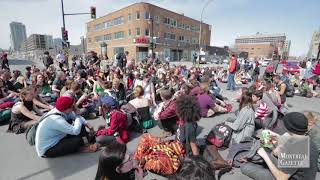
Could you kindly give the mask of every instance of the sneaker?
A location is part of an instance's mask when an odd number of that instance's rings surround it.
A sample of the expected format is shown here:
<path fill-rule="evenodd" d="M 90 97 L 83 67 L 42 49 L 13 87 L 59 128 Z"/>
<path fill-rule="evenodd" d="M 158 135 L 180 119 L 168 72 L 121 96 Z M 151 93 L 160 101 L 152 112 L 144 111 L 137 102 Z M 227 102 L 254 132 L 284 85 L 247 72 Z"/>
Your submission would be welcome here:
<path fill-rule="evenodd" d="M 92 153 L 98 151 L 100 149 L 100 145 L 95 143 L 96 144 L 91 144 L 84 146 L 80 148 L 79 152 L 84 153 Z"/>
<path fill-rule="evenodd" d="M 232 110 L 232 105 L 230 104 L 226 104 L 226 106 L 227 112 L 231 112 Z"/>
<path fill-rule="evenodd" d="M 97 117 L 96 113 L 92 112 L 93 113 L 89 113 L 88 118 L 89 119 L 95 119 Z"/>

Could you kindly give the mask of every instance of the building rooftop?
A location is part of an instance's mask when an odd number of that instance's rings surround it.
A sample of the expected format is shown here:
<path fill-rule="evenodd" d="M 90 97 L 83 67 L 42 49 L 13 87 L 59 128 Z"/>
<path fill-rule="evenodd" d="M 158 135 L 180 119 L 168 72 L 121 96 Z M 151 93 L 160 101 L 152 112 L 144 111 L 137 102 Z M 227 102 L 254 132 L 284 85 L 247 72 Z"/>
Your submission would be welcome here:
<path fill-rule="evenodd" d="M 256 38 L 261 38 L 276 37 L 280 37 L 287 36 L 283 33 L 273 34 L 267 34 L 257 33 L 256 35 L 240 36 L 235 39 L 241 39 Z"/>
<path fill-rule="evenodd" d="M 200 22 L 201 21 L 187 16 L 186 17 L 184 13 L 181 13 L 175 12 L 171 10 L 169 10 L 165 8 L 160 7 L 150 3 L 142 2 L 138 2 L 133 4 L 132 4 L 128 6 L 122 8 L 118 10 L 114 11 L 102 16 L 95 19 L 91 20 L 88 22 L 86 23 L 89 23 L 98 19 L 100 19 L 110 15 L 112 15 L 112 14 L 125 9 L 129 8 L 133 6 L 141 5 L 143 4 L 155 7 L 163 10 L 166 11 L 173 13 L 182 17 L 188 18 L 193 20 L 198 21 Z M 210 24 L 204 23 L 202 20 L 202 24 L 204 24 L 208 25 Z"/>

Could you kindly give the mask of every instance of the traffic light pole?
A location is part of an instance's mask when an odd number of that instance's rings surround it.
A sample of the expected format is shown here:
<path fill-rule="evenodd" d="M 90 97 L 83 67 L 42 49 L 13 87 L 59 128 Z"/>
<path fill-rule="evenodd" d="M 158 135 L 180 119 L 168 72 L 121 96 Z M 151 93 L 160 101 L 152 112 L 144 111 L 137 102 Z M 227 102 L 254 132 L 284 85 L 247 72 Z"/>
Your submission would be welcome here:
<path fill-rule="evenodd" d="M 65 18 L 64 15 L 65 17 L 64 11 L 64 7 L 63 0 L 61 0 L 62 14 L 63 24 L 63 28 L 65 31 Z M 64 42 L 62 41 L 62 47 L 64 47 Z M 62 39 L 63 39 L 63 33 L 62 35 Z"/>
<path fill-rule="evenodd" d="M 92 13 L 66 13 L 68 14 L 64 13 L 64 0 L 61 0 L 62 14 L 63 25 L 63 29 L 64 31 L 66 30 L 65 23 L 65 16 L 76 15 L 81 15 L 90 14 Z M 62 47 L 65 47 L 65 45 L 68 46 L 67 43 L 67 42 L 62 41 Z M 62 39 L 64 39 L 63 34 L 62 32 Z"/>
<path fill-rule="evenodd" d="M 151 51 L 151 56 L 153 60 L 154 56 L 153 58 L 154 49 L 154 42 L 153 38 L 154 34 L 154 21 L 152 17 L 151 19 L 151 44 L 152 42 Z"/>

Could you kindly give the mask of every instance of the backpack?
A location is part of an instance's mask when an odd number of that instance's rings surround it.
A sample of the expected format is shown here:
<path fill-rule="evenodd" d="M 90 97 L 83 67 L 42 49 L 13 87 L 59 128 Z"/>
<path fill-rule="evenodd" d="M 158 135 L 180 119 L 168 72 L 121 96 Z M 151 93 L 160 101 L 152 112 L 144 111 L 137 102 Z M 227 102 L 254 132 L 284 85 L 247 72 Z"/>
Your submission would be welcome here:
<path fill-rule="evenodd" d="M 223 123 L 220 123 L 213 127 L 209 133 L 206 139 L 208 144 L 210 144 L 214 145 L 219 148 L 226 148 L 228 147 L 232 137 L 232 128 L 231 128 Z"/>
<path fill-rule="evenodd" d="M 286 88 L 285 92 L 287 97 L 293 97 L 294 96 L 295 90 L 294 86 L 292 86 L 289 82 L 285 82 Z"/>
<path fill-rule="evenodd" d="M 241 65 L 237 60 L 236 62 L 236 71 L 239 71 L 241 69 Z"/>
<path fill-rule="evenodd" d="M 58 113 L 48 114 L 48 113 L 44 115 L 38 119 L 37 123 L 36 123 L 26 130 L 26 139 L 29 144 L 29 145 L 34 146 L 35 144 L 35 139 L 37 128 L 40 123 L 41 122 L 45 119 L 51 115 L 58 115 L 62 116 L 62 114 Z"/>

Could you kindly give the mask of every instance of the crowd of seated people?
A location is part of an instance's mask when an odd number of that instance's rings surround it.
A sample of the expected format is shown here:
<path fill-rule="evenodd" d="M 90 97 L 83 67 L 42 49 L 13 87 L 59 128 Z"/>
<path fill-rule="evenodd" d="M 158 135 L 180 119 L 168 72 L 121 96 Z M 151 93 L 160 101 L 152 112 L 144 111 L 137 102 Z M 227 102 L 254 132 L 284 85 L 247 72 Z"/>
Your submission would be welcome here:
<path fill-rule="evenodd" d="M 107 55 L 102 58 L 89 58 L 88 62 L 81 60 L 81 64 L 74 63 L 71 69 L 57 67 L 53 63 L 43 70 L 35 66 L 27 67 L 25 75 L 18 71 L 12 72 L 6 69 L 0 71 L 0 115 L 1 123 L 8 124 L 8 132 L 19 134 L 24 133 L 36 124 L 35 146 L 38 156 L 44 158 L 51 158 L 78 152 L 86 153 L 93 152 L 103 149 L 100 156 L 96 179 L 143 179 L 145 174 L 142 162 L 134 162 L 127 150 L 125 144 L 131 140 L 130 135 L 133 131 L 144 134 L 151 128 L 157 125 L 163 130 L 159 138 L 163 138 L 175 135 L 175 140 L 182 144 L 185 154 L 185 159 L 181 161 L 181 165 L 169 179 L 215 179 L 214 160 L 210 161 L 202 157 L 205 145 L 197 138 L 198 122 L 201 118 L 214 117 L 218 114 L 235 112 L 235 118 L 229 118 L 223 124 L 232 130 L 231 140 L 228 147 L 246 142 L 248 137 L 261 138 L 258 133 L 262 130 L 267 130 L 277 143 L 272 142 L 277 150 L 277 146 L 283 143 L 282 139 L 289 139 L 309 135 L 311 139 L 310 144 L 310 168 L 299 168 L 283 169 L 270 160 L 270 155 L 276 159 L 279 154 L 263 148 L 263 142 L 255 153 L 263 159 L 263 164 L 256 164 L 248 159 L 244 160 L 240 166 L 242 173 L 254 179 L 291 179 L 315 179 L 315 175 L 318 170 L 318 159 L 320 147 L 318 114 L 313 112 L 297 113 L 299 112 L 288 113 L 286 93 L 287 85 L 282 79 L 280 75 L 275 75 L 272 80 L 265 80 L 255 77 L 253 83 L 240 89 L 236 100 L 240 102 L 238 107 L 230 104 L 224 97 L 217 81 L 223 79 L 224 70 L 220 68 L 205 68 L 193 67 L 189 68 L 181 65 L 171 65 L 148 59 L 142 63 L 124 65 L 123 60 L 127 54 L 116 59 L 116 65 L 106 65 L 105 61 L 109 61 Z M 102 116 L 99 128 L 95 129 L 87 120 Z M 300 87 L 301 83 L 296 74 L 290 81 L 293 85 Z M 231 167 L 233 163 L 225 165 Z"/>

